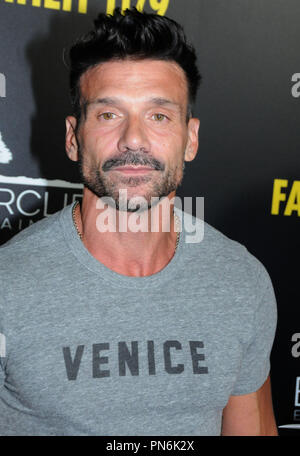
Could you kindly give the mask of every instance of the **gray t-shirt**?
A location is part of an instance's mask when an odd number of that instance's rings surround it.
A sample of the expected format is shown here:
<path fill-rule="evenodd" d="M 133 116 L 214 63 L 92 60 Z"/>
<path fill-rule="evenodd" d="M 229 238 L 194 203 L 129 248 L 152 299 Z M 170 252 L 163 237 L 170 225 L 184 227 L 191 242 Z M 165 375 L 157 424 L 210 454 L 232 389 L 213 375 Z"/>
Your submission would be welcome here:
<path fill-rule="evenodd" d="M 199 243 L 185 243 L 186 231 L 182 231 L 176 255 L 160 272 L 147 277 L 130 277 L 114 272 L 95 259 L 82 244 L 72 223 L 72 206 L 68 206 L 61 211 L 27 228 L 0 249 L 0 345 L 0 435 L 100 435 L 104 436 L 181 435 L 220 435 L 222 411 L 231 395 L 244 395 L 258 390 L 267 378 L 270 368 L 269 357 L 274 337 L 277 316 L 274 294 L 270 279 L 264 267 L 242 246 L 205 223 L 204 240 Z M 194 217 L 176 208 L 179 217 Z"/>

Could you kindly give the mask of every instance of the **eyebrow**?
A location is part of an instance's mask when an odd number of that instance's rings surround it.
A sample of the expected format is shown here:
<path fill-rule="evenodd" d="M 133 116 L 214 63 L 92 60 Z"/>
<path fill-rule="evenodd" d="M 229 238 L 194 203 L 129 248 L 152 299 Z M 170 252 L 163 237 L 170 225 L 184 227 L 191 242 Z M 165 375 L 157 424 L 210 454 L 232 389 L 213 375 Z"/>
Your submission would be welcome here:
<path fill-rule="evenodd" d="M 85 113 L 89 107 L 89 106 L 96 105 L 107 105 L 116 106 L 120 104 L 120 100 L 118 98 L 110 97 L 106 97 L 102 98 L 98 98 L 93 100 L 86 100 L 83 102 L 83 106 Z M 172 106 L 178 108 L 181 112 L 182 110 L 180 104 L 168 99 L 161 97 L 154 97 L 147 100 L 146 101 L 146 102 L 154 104 L 158 106 Z"/>

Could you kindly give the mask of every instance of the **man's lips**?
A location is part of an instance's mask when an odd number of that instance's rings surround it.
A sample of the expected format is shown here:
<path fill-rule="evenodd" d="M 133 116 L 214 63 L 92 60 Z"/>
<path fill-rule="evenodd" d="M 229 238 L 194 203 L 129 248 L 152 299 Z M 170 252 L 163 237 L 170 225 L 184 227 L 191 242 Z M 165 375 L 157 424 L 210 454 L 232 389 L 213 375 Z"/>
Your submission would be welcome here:
<path fill-rule="evenodd" d="M 142 174 L 149 173 L 150 171 L 154 171 L 154 169 L 150 167 L 136 166 L 138 167 L 128 166 L 120 166 L 122 167 L 117 167 L 112 169 L 112 171 L 118 171 L 127 174 L 137 174 L 141 173 Z"/>

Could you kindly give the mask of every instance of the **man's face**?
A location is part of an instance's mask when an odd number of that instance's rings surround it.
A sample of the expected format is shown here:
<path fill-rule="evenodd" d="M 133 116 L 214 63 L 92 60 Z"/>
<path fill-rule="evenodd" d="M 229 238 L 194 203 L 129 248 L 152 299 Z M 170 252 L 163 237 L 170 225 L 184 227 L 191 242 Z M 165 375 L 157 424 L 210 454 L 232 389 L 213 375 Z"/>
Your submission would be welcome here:
<path fill-rule="evenodd" d="M 184 72 L 176 63 L 157 60 L 118 60 L 100 64 L 83 74 L 80 81 L 81 97 L 84 112 L 75 139 L 72 135 L 76 124 L 74 117 L 67 118 L 67 153 L 72 160 L 79 160 L 81 173 L 84 185 L 99 197 L 107 196 L 112 197 L 119 209 L 119 191 L 125 189 L 127 193 L 127 200 L 133 198 L 136 203 L 141 195 L 147 202 L 147 208 L 151 207 L 151 197 L 165 197 L 175 190 L 181 182 L 183 175 L 184 161 L 193 159 L 197 151 L 199 120 L 193 119 L 187 120 L 188 89 Z M 72 142 L 77 144 L 77 148 L 69 148 Z"/>

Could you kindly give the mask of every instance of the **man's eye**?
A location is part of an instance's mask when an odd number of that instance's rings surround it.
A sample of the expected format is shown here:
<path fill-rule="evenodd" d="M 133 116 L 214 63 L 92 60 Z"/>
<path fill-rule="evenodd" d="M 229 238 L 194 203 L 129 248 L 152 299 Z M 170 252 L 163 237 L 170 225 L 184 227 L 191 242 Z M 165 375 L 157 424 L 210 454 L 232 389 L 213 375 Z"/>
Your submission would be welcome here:
<path fill-rule="evenodd" d="M 105 120 L 111 120 L 115 118 L 116 116 L 116 115 L 110 112 L 104 112 L 106 113 L 102 113 L 99 117 L 101 117 Z"/>
<path fill-rule="evenodd" d="M 153 114 L 152 118 L 156 121 L 160 122 L 164 120 L 165 118 L 166 120 L 166 116 L 160 113 L 155 113 L 157 114 Z"/>

